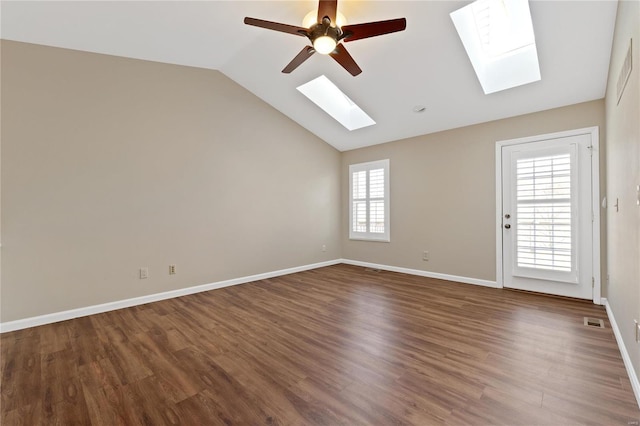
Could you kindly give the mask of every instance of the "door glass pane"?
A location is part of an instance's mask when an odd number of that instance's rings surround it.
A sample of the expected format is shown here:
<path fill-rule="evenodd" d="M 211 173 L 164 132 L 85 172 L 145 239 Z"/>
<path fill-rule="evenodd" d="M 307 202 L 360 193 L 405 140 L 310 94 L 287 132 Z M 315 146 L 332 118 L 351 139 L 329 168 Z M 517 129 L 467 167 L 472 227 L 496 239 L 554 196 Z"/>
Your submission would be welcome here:
<path fill-rule="evenodd" d="M 573 251 L 572 242 L 571 164 L 570 153 L 560 155 L 521 159 L 516 162 L 517 233 L 516 242 L 516 254 L 518 267 L 571 272 Z"/>

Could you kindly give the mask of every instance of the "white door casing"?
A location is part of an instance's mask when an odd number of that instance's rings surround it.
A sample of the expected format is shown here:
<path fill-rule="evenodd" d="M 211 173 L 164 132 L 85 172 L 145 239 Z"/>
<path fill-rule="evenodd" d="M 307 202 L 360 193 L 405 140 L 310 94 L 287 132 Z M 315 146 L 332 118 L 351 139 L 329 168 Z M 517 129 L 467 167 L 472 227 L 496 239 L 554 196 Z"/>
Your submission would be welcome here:
<path fill-rule="evenodd" d="M 598 127 L 497 142 L 496 147 L 496 227 L 497 280 L 498 286 L 586 299 L 600 303 L 599 188 Z"/>

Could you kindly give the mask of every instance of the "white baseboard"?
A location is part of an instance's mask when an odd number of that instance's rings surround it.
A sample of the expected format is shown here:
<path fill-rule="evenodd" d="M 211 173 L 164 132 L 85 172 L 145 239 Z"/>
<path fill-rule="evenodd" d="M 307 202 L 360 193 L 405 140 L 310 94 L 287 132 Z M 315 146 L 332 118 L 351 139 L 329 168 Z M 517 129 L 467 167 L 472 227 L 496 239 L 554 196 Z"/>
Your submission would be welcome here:
<path fill-rule="evenodd" d="M 601 298 L 601 300 L 604 305 L 620 351 L 622 356 L 625 367 L 631 383 L 638 406 L 640 407 L 640 382 L 632 364 L 630 356 L 625 345 L 619 328 L 616 321 L 612 310 L 606 298 Z"/>
<path fill-rule="evenodd" d="M 372 263 L 346 259 L 342 259 L 341 262 L 346 264 L 390 271 L 425 277 L 458 282 L 494 288 L 498 288 L 497 282 L 493 281 L 479 279 L 432 272 L 406 268 Z"/>
<path fill-rule="evenodd" d="M 312 264 L 264 273 L 233 279 L 154 294 L 96 305 L 59 312 L 23 319 L 0 323 L 0 333 L 4 333 L 81 317 L 115 310 L 144 304 L 216 289 L 271 278 L 342 263 L 340 259 Z"/>

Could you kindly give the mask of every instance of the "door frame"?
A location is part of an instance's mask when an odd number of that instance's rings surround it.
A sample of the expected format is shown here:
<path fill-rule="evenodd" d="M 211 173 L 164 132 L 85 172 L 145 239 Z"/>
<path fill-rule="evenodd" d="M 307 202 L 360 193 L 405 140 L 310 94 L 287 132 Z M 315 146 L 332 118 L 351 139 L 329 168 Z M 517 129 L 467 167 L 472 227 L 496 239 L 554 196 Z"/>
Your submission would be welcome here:
<path fill-rule="evenodd" d="M 601 254 L 600 235 L 600 172 L 599 168 L 600 160 L 599 126 L 585 128 L 526 137 L 500 141 L 496 142 L 496 242 L 496 283 L 498 288 L 504 288 L 503 267 L 502 196 L 502 148 L 506 146 L 556 139 L 587 134 L 591 136 L 591 171 L 592 225 L 591 229 L 593 246 L 592 251 L 593 304 L 601 305 L 601 269 L 600 258 Z"/>

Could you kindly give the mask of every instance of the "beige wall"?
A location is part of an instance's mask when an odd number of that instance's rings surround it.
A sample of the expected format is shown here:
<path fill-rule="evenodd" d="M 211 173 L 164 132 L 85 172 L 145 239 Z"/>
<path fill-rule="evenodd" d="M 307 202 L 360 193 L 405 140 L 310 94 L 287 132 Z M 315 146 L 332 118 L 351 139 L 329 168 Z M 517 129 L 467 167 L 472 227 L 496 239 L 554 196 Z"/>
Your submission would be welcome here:
<path fill-rule="evenodd" d="M 213 71 L 2 41 L 2 65 L 2 221 L 1 322 L 8 321 L 339 258 L 351 259 L 485 280 L 495 281 L 495 141 L 599 125 L 604 142 L 604 100 L 591 102 L 340 153 L 221 74 Z M 391 159 L 391 243 L 351 241 L 347 238 L 348 165 L 383 158 Z M 150 279 L 138 280 L 138 268 L 149 266 Z M 177 264 L 178 275 L 168 276 L 168 264 Z M 431 259 L 424 263 L 421 251 L 429 250 Z"/>
<path fill-rule="evenodd" d="M 2 41 L 2 264 L 1 317 L 2 322 L 340 258 L 340 153 L 218 72 L 13 42 Z M 150 279 L 138 280 L 138 268 L 150 267 Z M 177 264 L 178 275 L 168 276 L 168 264 Z"/>
<path fill-rule="evenodd" d="M 640 373 L 640 352 L 635 337 L 633 319 L 640 319 L 640 207 L 636 204 L 639 194 L 635 191 L 640 182 L 640 1 L 619 1 L 616 28 L 610 66 L 606 100 L 607 138 L 607 153 L 608 237 L 607 244 L 609 252 L 608 265 L 610 279 L 607 297 L 637 374 Z M 616 91 L 618 77 L 631 38 L 633 38 L 632 73 L 619 104 Z M 618 198 L 619 212 L 613 206 Z"/>
<path fill-rule="evenodd" d="M 346 152 L 342 155 L 342 221 L 343 227 L 342 240 L 343 258 L 484 280 L 496 281 L 495 204 L 495 145 L 497 141 L 594 126 L 600 126 L 602 140 L 604 121 L 604 101 L 600 100 L 442 132 Z M 390 158 L 391 228 L 391 243 L 353 241 L 348 239 L 348 164 Z M 430 261 L 422 261 L 423 250 L 430 251 Z"/>

